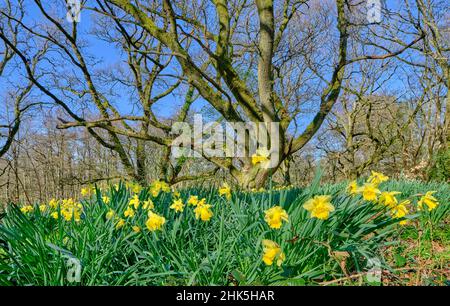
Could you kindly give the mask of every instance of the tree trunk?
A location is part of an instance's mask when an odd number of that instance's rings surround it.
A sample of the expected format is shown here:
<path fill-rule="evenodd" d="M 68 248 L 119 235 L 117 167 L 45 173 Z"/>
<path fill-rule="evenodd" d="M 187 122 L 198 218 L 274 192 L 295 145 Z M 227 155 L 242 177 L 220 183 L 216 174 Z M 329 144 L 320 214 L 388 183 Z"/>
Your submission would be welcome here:
<path fill-rule="evenodd" d="M 145 142 L 141 140 L 137 140 L 136 151 L 136 177 L 135 177 L 138 183 L 142 185 L 146 185 L 147 184 L 146 173 L 147 169 L 146 164 L 146 157 Z"/>

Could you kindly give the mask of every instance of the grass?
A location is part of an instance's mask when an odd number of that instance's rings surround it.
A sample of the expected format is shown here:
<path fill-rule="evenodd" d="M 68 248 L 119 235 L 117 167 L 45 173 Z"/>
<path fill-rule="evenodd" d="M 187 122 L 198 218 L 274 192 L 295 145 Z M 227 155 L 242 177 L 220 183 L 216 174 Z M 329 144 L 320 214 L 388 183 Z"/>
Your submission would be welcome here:
<path fill-rule="evenodd" d="M 411 212 L 406 218 L 412 220 L 406 227 L 398 224 L 404 219 L 394 219 L 386 207 L 363 200 L 361 196 L 350 196 L 345 191 L 345 184 L 319 186 L 318 179 L 307 189 L 270 190 L 263 192 L 234 192 L 230 201 L 219 195 L 216 189 L 192 188 L 179 190 L 184 203 L 191 194 L 204 198 L 212 205 L 213 217 L 207 222 L 196 220 L 193 207 L 187 206 L 181 214 L 169 208 L 174 198 L 174 193 L 161 193 L 156 197 L 151 196 L 146 188 L 139 193 L 140 202 L 152 197 L 155 206 L 154 211 L 167 219 L 161 230 L 152 232 L 146 229 L 147 212 L 140 207 L 122 228 L 116 229 L 117 220 L 105 218 L 110 208 L 122 215 L 134 193 L 123 184 L 102 191 L 97 189 L 94 195 L 81 201 L 83 211 L 80 221 L 53 218 L 49 210 L 42 212 L 37 207 L 25 214 L 15 205 L 8 206 L 0 224 L 0 284 L 5 285 L 294 285 L 317 284 L 381 284 L 365 277 L 374 259 L 380 263 L 383 274 L 382 282 L 393 284 L 444 284 L 448 278 L 445 271 L 448 264 L 450 189 L 448 185 L 392 181 L 380 184 L 380 189 L 401 191 L 400 199 L 412 199 Z M 326 221 L 312 218 L 302 205 L 314 195 L 330 194 L 335 210 Z M 262 260 L 263 249 L 260 242 L 267 238 L 278 243 L 287 257 L 281 266 L 266 266 Z M 289 221 L 278 230 L 270 228 L 264 219 L 264 210 L 277 205 L 283 207 L 289 215 Z M 431 212 L 416 212 L 414 208 L 421 193 L 434 189 L 440 205 Z M 69 282 L 67 275 L 71 268 L 71 258 L 81 263 L 81 278 L 79 282 Z M 107 194 L 111 203 L 105 204 L 101 198 Z M 132 226 L 138 226 L 142 229 L 138 234 L 132 230 Z"/>

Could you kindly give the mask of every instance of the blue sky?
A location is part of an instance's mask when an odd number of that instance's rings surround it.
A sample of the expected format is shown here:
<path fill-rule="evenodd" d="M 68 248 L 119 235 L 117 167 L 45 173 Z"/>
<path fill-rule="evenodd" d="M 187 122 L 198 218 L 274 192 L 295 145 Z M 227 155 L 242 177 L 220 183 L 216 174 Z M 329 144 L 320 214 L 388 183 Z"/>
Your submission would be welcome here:
<path fill-rule="evenodd" d="M 89 47 L 85 49 L 87 54 L 93 54 L 97 57 L 102 59 L 102 62 L 95 67 L 95 69 L 101 69 L 116 65 L 118 61 L 124 62 L 127 59 L 121 55 L 120 51 L 108 43 L 98 39 L 93 38 L 92 35 L 83 35 L 83 37 L 88 37 L 88 41 Z M 156 114 L 162 117 L 167 117 L 171 116 L 176 112 L 183 101 L 183 97 L 173 95 L 163 99 L 154 105 L 154 110 Z M 91 17 L 92 12 L 84 9 L 81 14 L 81 22 L 78 24 L 79 32 L 88 32 L 92 30 L 93 24 Z M 114 99 L 120 112 L 129 112 L 131 108 L 129 101 L 131 97 L 127 94 L 123 94 Z M 30 23 L 41 18 L 39 10 L 33 1 L 28 1 L 28 16 L 25 22 Z M 404 85 L 402 79 L 395 79 L 388 83 L 391 90 L 398 89 L 402 89 Z M 311 119 L 313 115 L 303 115 L 297 122 L 301 127 L 305 127 Z M 208 104 L 200 98 L 193 106 L 193 111 L 199 111 Z M 54 13 L 61 17 L 65 16 L 66 11 L 62 6 Z M 396 6 L 397 1 L 388 1 L 386 4 Z M 0 78 L 0 86 L 4 88 L 5 84 Z M 17 72 L 11 72 L 13 76 Z"/>

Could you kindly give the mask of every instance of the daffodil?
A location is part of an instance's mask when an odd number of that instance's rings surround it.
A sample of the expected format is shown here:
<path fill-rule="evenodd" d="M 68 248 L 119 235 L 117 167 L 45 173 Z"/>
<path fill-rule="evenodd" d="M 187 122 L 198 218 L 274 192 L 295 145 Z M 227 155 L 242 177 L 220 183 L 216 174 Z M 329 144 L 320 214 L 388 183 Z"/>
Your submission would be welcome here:
<path fill-rule="evenodd" d="M 347 187 L 347 190 L 351 196 L 352 195 L 358 194 L 358 190 L 359 190 L 357 183 L 357 181 L 355 180 L 349 183 Z"/>
<path fill-rule="evenodd" d="M 110 202 L 110 198 L 108 196 L 104 196 L 103 195 L 102 200 L 104 204 L 109 204 Z"/>
<path fill-rule="evenodd" d="M 131 206 L 127 208 L 124 213 L 124 217 L 131 218 L 135 215 L 135 211 L 134 210 Z"/>
<path fill-rule="evenodd" d="M 401 192 L 393 191 L 391 192 L 381 192 L 379 199 L 378 198 L 379 203 L 389 207 L 395 207 L 398 203 L 397 199 L 396 199 L 395 195 L 401 194 Z"/>
<path fill-rule="evenodd" d="M 140 194 L 141 190 L 142 192 L 142 186 L 141 188 L 140 184 L 136 183 L 131 186 L 131 191 L 136 194 Z"/>
<path fill-rule="evenodd" d="M 33 206 L 29 205 L 27 205 L 20 208 L 21 212 L 25 214 L 30 212 L 33 211 Z"/>
<path fill-rule="evenodd" d="M 83 210 L 83 208 L 81 204 L 77 202 L 76 203 L 73 199 L 69 198 L 70 199 L 64 199 L 61 201 L 60 208 L 61 214 L 63 218 L 67 221 L 69 221 L 73 219 L 74 221 L 79 222 L 81 219 L 81 214 Z"/>
<path fill-rule="evenodd" d="M 58 200 L 54 199 L 51 199 L 49 202 L 49 206 L 53 209 L 55 209 L 58 205 Z"/>
<path fill-rule="evenodd" d="M 369 201 L 376 201 L 378 196 L 379 193 L 380 195 L 380 190 L 378 189 L 376 184 L 372 183 L 366 183 L 361 187 L 359 188 L 359 192 L 361 192 L 363 196 L 364 200 Z"/>
<path fill-rule="evenodd" d="M 57 220 L 59 217 L 59 216 L 58 212 L 52 212 L 51 215 L 52 218 Z"/>
<path fill-rule="evenodd" d="M 258 149 L 257 149 L 255 154 L 252 155 L 251 160 L 253 165 L 255 165 L 260 164 L 262 168 L 267 168 L 270 163 L 270 152 L 265 148 L 260 148 Z"/>
<path fill-rule="evenodd" d="M 166 221 L 164 217 L 162 216 L 160 216 L 155 213 L 150 211 L 148 214 L 148 218 L 146 222 L 146 225 L 149 231 L 155 231 L 161 229 L 163 225 L 164 225 Z"/>
<path fill-rule="evenodd" d="M 142 208 L 146 210 L 149 210 L 154 209 L 154 204 L 152 200 L 150 199 L 149 199 L 145 201 L 144 200 Z"/>
<path fill-rule="evenodd" d="M 150 186 L 150 191 L 153 197 L 157 197 L 161 191 L 167 193 L 171 191 L 170 186 L 166 182 L 158 180 L 154 180 Z"/>
<path fill-rule="evenodd" d="M 317 218 L 323 220 L 329 219 L 328 218 L 331 211 L 332 213 L 335 209 L 333 205 L 332 205 L 330 201 L 332 196 L 328 195 L 319 195 L 321 196 L 316 196 L 311 199 L 308 200 L 302 207 L 311 213 L 311 218 Z"/>
<path fill-rule="evenodd" d="M 86 187 L 85 187 L 81 189 L 81 195 L 84 197 L 90 194 L 90 189 Z"/>
<path fill-rule="evenodd" d="M 204 203 L 199 203 L 194 210 L 196 220 L 200 218 L 203 221 L 208 221 L 212 218 L 213 214 L 212 210 L 210 209 L 211 207 L 211 205 Z"/>
<path fill-rule="evenodd" d="M 122 228 L 126 223 L 124 219 L 120 218 L 117 223 L 116 222 L 115 228 L 118 229 Z"/>
<path fill-rule="evenodd" d="M 393 218 L 397 219 L 405 217 L 408 213 L 408 210 L 406 206 L 410 204 L 410 200 L 406 200 L 397 205 L 391 210 L 391 214 Z"/>
<path fill-rule="evenodd" d="M 197 206 L 205 205 L 206 203 L 206 198 L 202 198 L 202 199 L 198 201 Z"/>
<path fill-rule="evenodd" d="M 135 226 L 132 227 L 132 230 L 136 233 L 137 233 L 141 232 L 141 228 L 140 227 L 135 225 Z"/>
<path fill-rule="evenodd" d="M 83 197 L 92 195 L 93 194 L 94 194 L 96 190 L 95 191 L 95 186 L 88 186 L 81 189 L 81 194 Z"/>
<path fill-rule="evenodd" d="M 171 191 L 171 189 L 168 183 L 163 181 L 161 181 L 161 191 L 166 193 L 170 193 Z"/>
<path fill-rule="evenodd" d="M 189 198 L 187 203 L 189 204 L 187 205 L 196 206 L 197 206 L 199 202 L 198 196 L 190 196 L 190 198 Z"/>
<path fill-rule="evenodd" d="M 435 191 L 427 191 L 425 195 L 424 194 L 418 202 L 418 209 L 419 211 L 423 209 L 424 209 L 424 204 L 428 210 L 429 211 L 434 210 L 432 209 L 436 208 L 439 203 L 438 200 L 432 195 L 437 192 Z"/>
<path fill-rule="evenodd" d="M 229 185 L 225 182 L 222 186 L 218 191 L 219 191 L 219 195 L 224 195 L 227 199 L 228 200 L 232 199 L 231 198 L 231 189 Z"/>
<path fill-rule="evenodd" d="M 181 195 L 180 192 L 174 189 L 172 191 L 174 197 L 176 198 L 180 198 Z"/>
<path fill-rule="evenodd" d="M 285 255 L 282 251 L 281 247 L 275 242 L 267 239 L 263 239 L 265 240 L 262 240 L 263 250 L 263 257 L 262 259 L 265 264 L 269 266 L 276 262 L 277 266 L 281 266 L 282 263 L 285 259 Z"/>
<path fill-rule="evenodd" d="M 381 183 L 386 181 L 390 178 L 389 177 L 384 175 L 384 174 L 379 172 L 371 171 L 371 175 L 368 179 L 367 182 L 370 183 L 375 184 L 373 185 L 377 186 Z"/>
<path fill-rule="evenodd" d="M 288 222 L 288 215 L 286 211 L 282 208 L 279 206 L 275 206 L 265 211 L 265 220 L 271 228 L 277 229 L 281 228 L 282 224 L 282 220 Z"/>
<path fill-rule="evenodd" d="M 129 206 L 133 206 L 135 208 L 133 209 L 138 209 L 138 208 L 140 204 L 139 196 L 138 195 L 134 195 L 132 199 L 130 199 L 129 204 Z"/>
<path fill-rule="evenodd" d="M 178 199 L 174 200 L 174 201 L 170 207 L 172 209 L 176 211 L 177 212 L 182 212 L 184 209 L 184 205 L 181 199 Z"/>
<path fill-rule="evenodd" d="M 47 208 L 47 205 L 43 204 L 41 205 L 39 205 L 39 209 L 41 213 L 42 213 L 46 212 Z"/>
<path fill-rule="evenodd" d="M 158 180 L 155 181 L 154 180 L 150 186 L 150 193 L 151 193 L 153 197 L 157 197 L 159 194 L 161 190 L 161 182 Z"/>
<path fill-rule="evenodd" d="M 106 219 L 110 220 L 111 219 L 115 216 L 115 211 L 111 209 L 107 212 L 106 217 Z"/>

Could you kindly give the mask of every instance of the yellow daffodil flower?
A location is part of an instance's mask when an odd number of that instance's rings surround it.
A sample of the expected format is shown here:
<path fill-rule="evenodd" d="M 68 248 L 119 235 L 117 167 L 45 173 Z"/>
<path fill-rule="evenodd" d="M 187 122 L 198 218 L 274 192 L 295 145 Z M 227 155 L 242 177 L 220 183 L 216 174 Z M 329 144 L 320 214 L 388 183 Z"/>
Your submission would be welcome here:
<path fill-rule="evenodd" d="M 231 199 L 231 190 L 230 186 L 226 183 L 224 183 L 221 188 L 220 187 L 218 191 L 220 196 L 224 195 L 228 201 L 229 200 Z"/>
<path fill-rule="evenodd" d="M 139 185 L 141 184 L 136 183 L 131 186 L 131 191 L 136 194 L 138 194 L 136 195 L 140 194 L 143 188 Z"/>
<path fill-rule="evenodd" d="M 195 218 L 198 219 L 200 218 L 201 220 L 206 222 L 210 220 L 212 218 L 213 214 L 212 210 L 210 209 L 211 207 L 211 205 L 205 203 L 201 201 L 196 207 L 194 210 L 195 214 Z"/>
<path fill-rule="evenodd" d="M 124 217 L 130 218 L 134 217 L 135 213 L 134 209 L 132 207 L 128 207 L 125 211 L 124 213 Z"/>
<path fill-rule="evenodd" d="M 379 172 L 371 171 L 371 175 L 368 179 L 367 182 L 370 183 L 375 184 L 373 185 L 377 186 L 381 183 L 386 181 L 390 178 L 389 177 L 384 175 L 384 174 Z"/>
<path fill-rule="evenodd" d="M 270 162 L 270 152 L 265 148 L 261 148 L 257 149 L 255 154 L 252 155 L 251 160 L 252 164 L 255 165 L 260 164 L 262 168 L 266 168 L 269 166 Z"/>
<path fill-rule="evenodd" d="M 190 198 L 188 200 L 188 205 L 195 206 L 197 206 L 199 202 L 198 196 L 190 196 Z"/>
<path fill-rule="evenodd" d="M 285 255 L 282 251 L 281 247 L 275 242 L 270 240 L 265 239 L 262 241 L 263 249 L 263 257 L 262 259 L 265 264 L 269 266 L 273 264 L 275 260 L 277 265 L 277 266 L 281 266 L 283 261 L 285 260 Z"/>
<path fill-rule="evenodd" d="M 55 209 L 58 205 L 58 200 L 54 199 L 51 199 L 49 203 L 49 206 L 53 209 Z"/>
<path fill-rule="evenodd" d="M 275 206 L 265 211 L 265 220 L 271 228 L 277 229 L 281 228 L 282 224 L 282 220 L 288 222 L 288 215 L 286 211 L 282 208 L 279 206 Z"/>
<path fill-rule="evenodd" d="M 126 223 L 124 219 L 120 218 L 117 223 L 116 222 L 115 228 L 118 229 L 122 228 Z"/>
<path fill-rule="evenodd" d="M 379 199 L 379 203 L 389 207 L 395 207 L 398 203 L 397 199 L 396 199 L 395 195 L 401 194 L 401 192 L 393 191 L 391 192 L 381 192 Z"/>
<path fill-rule="evenodd" d="M 424 210 L 424 204 L 428 210 L 429 211 L 430 211 L 436 208 L 439 203 L 438 200 L 432 195 L 437 192 L 435 191 L 427 191 L 425 195 L 424 194 L 418 202 L 418 209 L 420 212 L 423 208 Z"/>
<path fill-rule="evenodd" d="M 170 207 L 172 209 L 176 211 L 177 212 L 182 212 L 184 209 L 184 205 L 181 199 L 176 199 Z"/>
<path fill-rule="evenodd" d="M 378 196 L 381 192 L 380 191 L 375 184 L 371 183 L 366 183 L 361 187 L 359 188 L 359 192 L 361 192 L 363 196 L 364 200 L 369 201 L 376 201 Z"/>
<path fill-rule="evenodd" d="M 398 219 L 405 217 L 408 213 L 408 210 L 406 206 L 410 204 L 410 200 L 406 200 L 397 205 L 391 210 L 391 214 L 393 218 Z M 408 222 L 405 222 L 401 221 L 400 224 L 402 225 L 404 225 Z M 403 220 L 406 221 L 408 220 Z"/>
<path fill-rule="evenodd" d="M 302 207 L 311 213 L 311 218 L 317 218 L 323 220 L 329 219 L 328 218 L 331 211 L 332 213 L 335 209 L 333 205 L 332 205 L 330 201 L 332 196 L 328 195 L 323 195 L 319 196 L 316 196 L 311 199 L 308 200 Z"/>
<path fill-rule="evenodd" d="M 146 225 L 149 231 L 155 231 L 161 229 L 163 225 L 164 225 L 166 221 L 164 217 L 160 216 L 155 213 L 150 211 L 148 214 L 148 218 L 146 222 Z"/>
<path fill-rule="evenodd" d="M 20 208 L 21 212 L 25 214 L 30 212 L 33 211 L 33 206 L 29 205 L 27 205 Z"/>
<path fill-rule="evenodd" d="M 144 210 L 149 210 L 154 209 L 154 204 L 152 200 L 150 199 L 148 200 L 147 200 L 143 202 L 143 206 L 142 206 Z"/>
<path fill-rule="evenodd" d="M 111 209 L 107 212 L 106 217 L 106 219 L 110 220 L 111 219 L 115 216 L 115 211 Z"/>
<path fill-rule="evenodd" d="M 180 192 L 176 191 L 178 190 L 173 189 L 172 192 L 174 197 L 176 198 L 180 198 L 181 195 Z"/>
<path fill-rule="evenodd" d="M 355 180 L 353 181 L 352 181 L 348 184 L 347 189 L 348 193 L 351 195 L 353 195 L 358 194 L 359 188 L 357 184 L 357 181 Z"/>
<path fill-rule="evenodd" d="M 139 196 L 138 195 L 134 195 L 132 199 L 131 198 L 128 205 L 131 206 L 135 207 L 134 208 L 134 209 L 138 209 L 138 208 L 140 204 Z"/>

